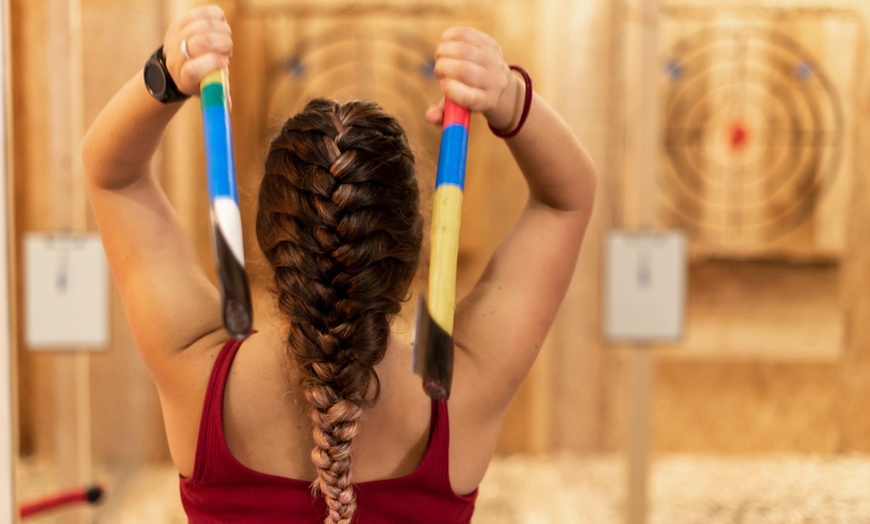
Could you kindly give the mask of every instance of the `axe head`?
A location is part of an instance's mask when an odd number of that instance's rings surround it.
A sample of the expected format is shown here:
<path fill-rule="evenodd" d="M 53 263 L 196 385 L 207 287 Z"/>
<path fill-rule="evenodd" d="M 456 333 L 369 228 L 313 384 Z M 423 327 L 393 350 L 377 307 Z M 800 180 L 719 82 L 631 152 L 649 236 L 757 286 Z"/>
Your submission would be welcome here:
<path fill-rule="evenodd" d="M 449 398 L 453 375 L 454 341 L 452 336 L 434 321 L 430 313 L 424 296 L 421 292 L 417 306 L 413 361 L 414 372 L 422 377 L 424 390 L 429 397 L 436 400 L 445 400 Z"/>
<path fill-rule="evenodd" d="M 248 280 L 243 264 L 236 259 L 223 233 L 219 227 L 214 227 L 214 237 L 218 263 L 218 272 L 221 296 L 223 322 L 225 327 L 235 338 L 242 339 L 249 335 L 253 328 L 252 304 Z"/>

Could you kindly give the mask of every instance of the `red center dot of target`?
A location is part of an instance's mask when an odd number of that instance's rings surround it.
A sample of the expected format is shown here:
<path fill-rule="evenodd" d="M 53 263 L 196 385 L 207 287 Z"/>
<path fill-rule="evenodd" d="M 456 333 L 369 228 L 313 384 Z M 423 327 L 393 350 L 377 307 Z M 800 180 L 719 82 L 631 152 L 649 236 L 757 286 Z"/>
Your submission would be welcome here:
<path fill-rule="evenodd" d="M 729 132 L 729 142 L 732 152 L 739 153 L 743 151 L 747 147 L 749 139 L 749 132 L 746 126 L 742 123 L 737 122 L 731 125 Z"/>

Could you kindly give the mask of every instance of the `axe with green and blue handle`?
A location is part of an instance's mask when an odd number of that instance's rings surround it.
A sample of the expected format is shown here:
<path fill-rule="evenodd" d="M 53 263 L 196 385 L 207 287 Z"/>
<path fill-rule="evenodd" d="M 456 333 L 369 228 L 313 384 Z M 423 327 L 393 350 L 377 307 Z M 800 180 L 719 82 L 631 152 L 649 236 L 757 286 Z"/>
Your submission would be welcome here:
<path fill-rule="evenodd" d="M 244 253 L 242 227 L 235 173 L 228 91 L 228 75 L 225 68 L 207 75 L 200 85 L 206 156 L 208 187 L 222 309 L 222 317 L 225 328 L 236 338 L 247 336 L 252 330 L 253 313 L 248 279 L 244 267 Z"/>

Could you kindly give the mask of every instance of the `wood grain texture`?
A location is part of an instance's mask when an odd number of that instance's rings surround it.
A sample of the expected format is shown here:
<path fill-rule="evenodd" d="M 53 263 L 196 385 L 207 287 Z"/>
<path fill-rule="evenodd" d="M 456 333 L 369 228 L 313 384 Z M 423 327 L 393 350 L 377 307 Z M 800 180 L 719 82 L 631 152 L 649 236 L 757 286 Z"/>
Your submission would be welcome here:
<path fill-rule="evenodd" d="M 336 10 L 321 16 L 314 10 L 292 16 L 244 2 L 222 2 L 231 20 L 237 45 L 231 80 L 238 180 L 252 285 L 262 290 L 270 285 L 253 233 L 256 193 L 268 142 L 293 105 L 267 101 L 267 73 L 305 34 L 358 23 L 361 29 L 407 25 L 433 41 L 449 23 L 470 23 L 490 32 L 499 40 L 509 62 L 521 64 L 534 75 L 536 89 L 556 107 L 591 152 L 600 172 L 599 197 L 575 276 L 539 360 L 510 408 L 499 445 L 500 452 L 567 450 L 586 452 L 624 450 L 625 407 L 623 351 L 607 346 L 599 336 L 601 241 L 608 228 L 632 223 L 632 200 L 620 196 L 633 188 L 623 175 L 638 168 L 636 146 L 625 130 L 633 121 L 632 76 L 623 69 L 628 29 L 638 24 L 633 3 L 550 0 L 533 1 L 478 2 L 465 11 L 429 13 L 410 22 L 386 10 L 354 20 Z M 855 103 L 851 191 L 836 195 L 836 205 L 849 207 L 840 259 L 817 264 L 782 262 L 764 265 L 698 264 L 693 275 L 692 327 L 683 345 L 661 351 L 656 360 L 654 443 L 659 452 L 691 451 L 745 453 L 789 450 L 807 452 L 870 451 L 870 329 L 870 176 L 865 167 L 866 117 L 870 115 L 870 90 L 862 89 Z M 12 21 L 15 243 L 27 232 L 58 229 L 54 216 L 75 203 L 61 200 L 47 136 L 54 122 L 47 106 L 50 60 L 45 41 L 49 13 L 47 0 L 12 0 Z M 94 460 L 131 465 L 168 457 L 157 395 L 129 334 L 120 302 L 112 295 L 112 350 L 90 356 L 91 398 Z M 83 121 L 88 125 L 118 87 L 140 68 L 159 43 L 168 20 L 187 6 L 183 0 L 81 0 L 83 32 Z M 460 251 L 459 296 L 469 289 L 525 199 L 524 185 L 503 143 L 488 134 L 479 115 L 473 119 Z M 173 121 L 154 166 L 209 275 L 214 276 L 199 112 L 193 103 Z M 21 446 L 23 453 L 51 457 L 60 434 L 54 375 L 59 361 L 54 355 L 30 353 L 20 343 L 18 369 Z M 438 131 L 414 119 L 421 101 L 391 100 L 370 86 L 408 127 L 424 188 L 434 176 Z M 865 29 L 870 19 L 870 3 L 842 0 L 825 4 L 856 10 Z M 807 0 L 758 2 L 770 7 L 818 5 Z M 19 310 L 23 310 L 21 278 L 14 293 Z M 289 99 L 299 93 L 290 89 L 279 93 Z M 825 222 L 819 231 L 840 226 Z M 261 303 L 255 317 L 267 311 Z"/>

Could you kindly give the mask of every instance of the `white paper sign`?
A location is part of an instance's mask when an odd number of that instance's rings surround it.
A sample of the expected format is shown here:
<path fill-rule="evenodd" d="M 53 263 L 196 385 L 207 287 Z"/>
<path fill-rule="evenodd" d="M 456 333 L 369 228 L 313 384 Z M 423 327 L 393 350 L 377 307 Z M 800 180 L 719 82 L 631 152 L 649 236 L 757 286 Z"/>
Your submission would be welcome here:
<path fill-rule="evenodd" d="M 62 349 L 81 350 L 105 349 L 109 342 L 109 286 L 106 260 L 99 236 L 95 234 L 74 235 L 34 234 L 26 234 L 24 241 L 25 305 L 25 341 L 28 348 L 35 350 L 58 350 Z"/>
<path fill-rule="evenodd" d="M 686 241 L 684 236 L 677 232 L 633 232 L 617 231 L 609 234 L 606 241 L 606 271 L 604 301 L 604 336 L 612 342 L 633 342 L 638 343 L 675 341 L 681 338 L 684 330 L 686 290 Z"/>

